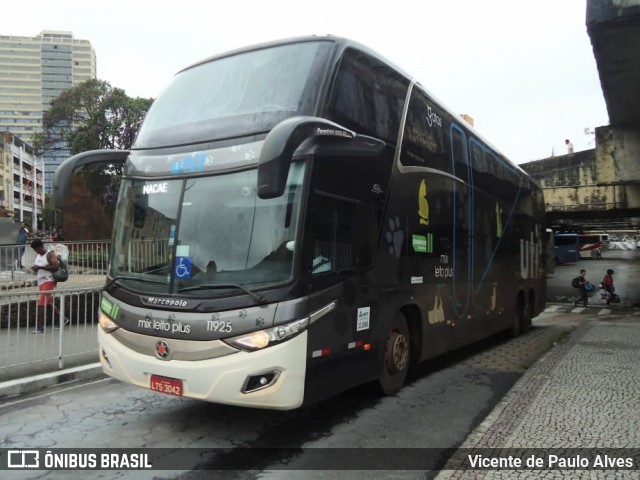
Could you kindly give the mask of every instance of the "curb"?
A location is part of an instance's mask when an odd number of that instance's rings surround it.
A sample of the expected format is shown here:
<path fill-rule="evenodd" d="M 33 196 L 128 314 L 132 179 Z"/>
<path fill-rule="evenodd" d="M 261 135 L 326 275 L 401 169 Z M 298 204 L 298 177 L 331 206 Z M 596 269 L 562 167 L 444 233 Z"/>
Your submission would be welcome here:
<path fill-rule="evenodd" d="M 18 281 L 13 281 L 5 283 L 0 284 L 0 291 L 20 289 L 25 288 L 29 288 L 37 286 L 37 282 L 34 280 L 16 280 Z"/>
<path fill-rule="evenodd" d="M 72 368 L 60 370 L 55 372 L 41 374 L 29 377 L 2 382 L 0 382 L 0 400 L 6 400 L 13 397 L 21 396 L 40 391 L 40 390 L 74 382 L 92 380 L 103 376 L 106 377 L 102 371 L 101 364 L 99 362 Z"/>

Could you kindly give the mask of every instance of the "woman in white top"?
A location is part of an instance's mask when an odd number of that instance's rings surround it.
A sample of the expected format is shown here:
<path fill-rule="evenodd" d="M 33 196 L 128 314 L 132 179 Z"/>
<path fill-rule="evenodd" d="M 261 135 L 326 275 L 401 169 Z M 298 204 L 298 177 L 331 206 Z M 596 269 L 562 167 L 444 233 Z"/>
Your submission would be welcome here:
<path fill-rule="evenodd" d="M 38 307 L 36 324 L 33 333 L 43 333 L 46 316 L 46 308 L 51 305 L 54 311 L 58 314 L 58 310 L 54 303 L 52 294 L 43 292 L 49 292 L 55 289 L 57 282 L 53 279 L 53 274 L 59 267 L 59 263 L 55 252 L 51 250 L 47 252 L 41 239 L 35 239 L 30 245 L 37 255 L 35 259 L 32 268 L 36 276 L 38 286 L 41 293 L 38 299 L 37 305 Z"/>

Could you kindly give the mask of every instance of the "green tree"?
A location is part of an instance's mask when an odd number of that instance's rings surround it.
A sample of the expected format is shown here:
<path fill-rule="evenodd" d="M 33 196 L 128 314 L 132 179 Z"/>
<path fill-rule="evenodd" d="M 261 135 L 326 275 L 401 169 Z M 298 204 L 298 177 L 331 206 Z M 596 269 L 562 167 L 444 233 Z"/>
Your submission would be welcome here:
<path fill-rule="evenodd" d="M 128 97 L 122 89 L 113 87 L 106 81 L 93 79 L 82 83 L 65 91 L 51 102 L 51 107 L 43 114 L 43 131 L 34 137 L 34 145 L 40 152 L 69 150 L 72 155 L 90 150 L 101 149 L 129 149 L 132 145 L 146 113 L 154 100 Z M 109 210 L 113 211 L 113 193 L 118 190 L 122 165 L 110 165 L 105 167 L 87 169 L 82 172 L 87 190 L 101 200 Z"/>
<path fill-rule="evenodd" d="M 53 196 L 50 194 L 45 194 L 45 204 L 44 209 L 42 213 L 42 217 L 44 225 L 46 225 L 50 227 L 56 225 L 57 220 L 54 205 Z"/>

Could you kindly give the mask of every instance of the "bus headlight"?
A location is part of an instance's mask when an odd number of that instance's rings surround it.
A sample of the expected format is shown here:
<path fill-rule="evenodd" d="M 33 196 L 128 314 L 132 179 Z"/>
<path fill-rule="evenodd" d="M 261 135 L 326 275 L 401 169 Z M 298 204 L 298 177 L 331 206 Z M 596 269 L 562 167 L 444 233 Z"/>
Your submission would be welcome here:
<path fill-rule="evenodd" d="M 100 326 L 106 333 L 110 333 L 118 329 L 119 325 L 112 320 L 113 318 L 117 318 L 119 313 L 119 306 L 113 303 L 103 296 L 102 296 L 100 304 L 99 311 L 98 322 Z"/>
<path fill-rule="evenodd" d="M 110 333 L 114 331 L 120 327 L 108 316 L 104 312 L 100 310 L 98 318 L 98 322 L 100 326 L 106 333 Z"/>
<path fill-rule="evenodd" d="M 286 324 L 279 325 L 269 329 L 252 332 L 234 337 L 223 339 L 224 342 L 236 348 L 246 351 L 254 351 L 266 348 L 290 339 L 298 335 L 308 328 L 309 322 L 309 317 Z"/>

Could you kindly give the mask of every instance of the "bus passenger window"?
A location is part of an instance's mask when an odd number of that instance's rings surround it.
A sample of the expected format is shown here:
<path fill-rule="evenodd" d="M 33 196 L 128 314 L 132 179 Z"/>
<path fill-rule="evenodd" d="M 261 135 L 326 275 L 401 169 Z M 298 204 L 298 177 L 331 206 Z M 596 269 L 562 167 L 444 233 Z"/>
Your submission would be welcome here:
<path fill-rule="evenodd" d="M 318 196 L 318 204 L 314 209 L 316 213 L 313 222 L 313 252 L 310 260 L 311 270 L 314 275 L 332 272 L 337 273 L 355 269 L 355 227 L 357 223 L 355 215 L 356 207 L 354 203 Z"/>
<path fill-rule="evenodd" d="M 445 114 L 429 97 L 416 86 L 413 87 L 406 118 L 400 161 L 403 166 L 419 166 L 433 168 L 451 174 L 451 163 L 446 152 L 444 124 Z"/>
<path fill-rule="evenodd" d="M 312 273 L 314 274 L 328 272 L 332 270 L 332 264 L 329 256 L 330 254 L 330 250 L 328 242 L 324 242 L 316 240 L 314 247 L 314 255 L 312 265 Z"/>
<path fill-rule="evenodd" d="M 452 152 L 454 168 L 453 174 L 467 184 L 469 180 L 469 174 L 468 170 L 469 166 L 468 161 L 468 153 L 467 149 L 466 136 L 463 130 L 458 127 L 451 129 L 452 137 Z"/>
<path fill-rule="evenodd" d="M 354 49 L 347 49 L 341 61 L 332 90 L 328 114 L 328 118 L 360 134 L 374 136 L 392 145 L 396 144 L 408 84 L 408 80 L 393 69 L 379 60 Z"/>

